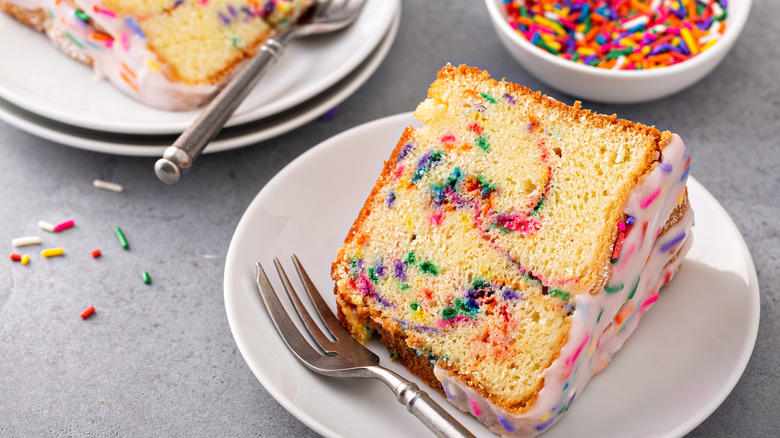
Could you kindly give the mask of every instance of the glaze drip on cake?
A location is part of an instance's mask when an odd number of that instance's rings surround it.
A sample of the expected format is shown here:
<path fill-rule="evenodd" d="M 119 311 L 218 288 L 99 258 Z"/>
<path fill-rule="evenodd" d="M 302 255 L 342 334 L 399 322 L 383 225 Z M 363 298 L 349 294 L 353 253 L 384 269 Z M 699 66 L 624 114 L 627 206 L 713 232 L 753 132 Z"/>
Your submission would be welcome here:
<path fill-rule="evenodd" d="M 43 32 L 60 48 L 74 58 L 92 65 L 96 73 L 130 96 L 150 106 L 168 110 L 184 110 L 199 107 L 214 95 L 241 62 L 255 53 L 264 40 L 292 24 L 314 0 L 136 0 L 130 1 L 108 0 L 0 0 L 0 9 Z"/>
<path fill-rule="evenodd" d="M 464 66 L 444 68 L 414 115 L 426 125 L 405 130 L 331 267 L 341 322 L 363 343 L 376 330 L 393 355 L 434 388 L 442 390 L 453 404 L 470 413 L 499 435 L 532 436 L 547 430 L 565 412 L 593 374 L 601 370 L 629 336 L 645 311 L 658 299 L 660 288 L 672 278 L 690 245 L 691 214 L 685 189 L 691 159 L 679 136 L 562 104 L 518 85 L 491 80 L 485 72 Z"/>

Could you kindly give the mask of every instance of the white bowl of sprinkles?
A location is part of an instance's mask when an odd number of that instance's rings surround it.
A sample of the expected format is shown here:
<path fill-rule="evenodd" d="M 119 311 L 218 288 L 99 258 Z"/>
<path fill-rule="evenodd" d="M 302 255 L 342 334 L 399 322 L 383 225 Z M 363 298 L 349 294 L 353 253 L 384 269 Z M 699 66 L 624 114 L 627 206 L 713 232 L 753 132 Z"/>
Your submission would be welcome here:
<path fill-rule="evenodd" d="M 645 102 L 668 96 L 691 86 L 715 69 L 735 44 L 748 18 L 753 0 L 640 0 L 624 3 L 630 5 L 621 10 L 612 9 L 605 0 L 486 0 L 487 9 L 499 38 L 507 49 L 528 72 L 549 85 L 576 98 L 598 102 L 620 104 Z"/>

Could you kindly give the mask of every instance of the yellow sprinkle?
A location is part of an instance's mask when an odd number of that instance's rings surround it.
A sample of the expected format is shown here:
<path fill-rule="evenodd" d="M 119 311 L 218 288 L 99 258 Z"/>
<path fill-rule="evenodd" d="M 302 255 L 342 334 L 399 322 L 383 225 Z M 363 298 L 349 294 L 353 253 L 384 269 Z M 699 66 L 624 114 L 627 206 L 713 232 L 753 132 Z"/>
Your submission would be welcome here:
<path fill-rule="evenodd" d="M 147 58 L 146 60 L 146 64 L 151 68 L 154 70 L 159 72 L 160 70 L 160 68 L 158 64 L 152 59 L 151 58 Z"/>
<path fill-rule="evenodd" d="M 548 413 L 544 415 L 541 419 L 541 421 L 546 421 L 549 417 L 550 414 Z"/>
<path fill-rule="evenodd" d="M 24 265 L 28 264 L 30 259 L 29 255 L 25 254 L 22 258 L 21 260 L 21 264 Z"/>
<path fill-rule="evenodd" d="M 690 51 L 693 55 L 700 53 L 700 49 L 698 44 L 695 39 L 687 28 L 682 27 L 680 32 L 683 39 L 688 47 Z"/>
<path fill-rule="evenodd" d="M 702 52 L 708 49 L 714 45 L 717 41 L 717 39 L 714 39 L 709 41 L 700 48 L 701 53 Z"/>
<path fill-rule="evenodd" d="M 46 249 L 41 252 L 41 255 L 48 258 L 62 255 L 64 253 L 64 249 L 61 247 L 57 248 L 54 248 Z"/>
<path fill-rule="evenodd" d="M 582 56 L 588 56 L 592 55 L 596 53 L 594 49 L 589 47 L 581 47 L 577 49 L 577 53 L 581 55 Z"/>
<path fill-rule="evenodd" d="M 556 34 L 561 35 L 566 35 L 566 32 L 561 25 L 554 21 L 548 19 L 543 16 L 539 15 L 534 15 L 533 19 L 536 23 L 549 29 L 553 30 Z"/>

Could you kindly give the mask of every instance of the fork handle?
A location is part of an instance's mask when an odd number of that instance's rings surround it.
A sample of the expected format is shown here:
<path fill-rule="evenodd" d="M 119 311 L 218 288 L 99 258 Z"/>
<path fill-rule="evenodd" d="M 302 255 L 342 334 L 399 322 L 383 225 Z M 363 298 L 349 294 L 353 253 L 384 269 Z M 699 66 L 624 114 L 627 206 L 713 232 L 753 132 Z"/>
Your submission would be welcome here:
<path fill-rule="evenodd" d="M 476 437 L 439 405 L 425 392 L 419 388 L 416 384 L 385 368 L 378 367 L 373 370 L 376 376 L 392 389 L 399 401 L 427 427 L 437 436 L 442 438 L 463 437 L 475 438 Z"/>
<path fill-rule="evenodd" d="M 276 63 L 283 53 L 290 38 L 283 32 L 273 38 L 268 39 L 259 50 L 240 70 L 211 101 L 192 124 L 181 134 L 173 144 L 165 149 L 162 157 L 154 164 L 155 172 L 158 178 L 165 183 L 172 184 L 177 183 L 182 174 L 187 172 L 206 146 L 220 131 L 240 104 L 254 87 L 262 76 Z"/>

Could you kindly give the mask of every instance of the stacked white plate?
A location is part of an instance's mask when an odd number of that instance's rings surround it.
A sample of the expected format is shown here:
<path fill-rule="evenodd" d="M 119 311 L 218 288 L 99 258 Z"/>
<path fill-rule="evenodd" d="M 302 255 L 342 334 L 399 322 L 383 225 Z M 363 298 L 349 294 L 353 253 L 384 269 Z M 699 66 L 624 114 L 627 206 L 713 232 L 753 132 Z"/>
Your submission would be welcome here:
<path fill-rule="evenodd" d="M 198 115 L 199 111 L 169 112 L 147 107 L 120 92 L 106 81 L 96 80 L 92 69 L 63 55 L 43 35 L 0 13 L 0 53 L 4 54 L 0 68 L 0 119 L 31 134 L 73 147 L 120 155 L 159 156 Z M 286 133 L 328 112 L 357 90 L 373 73 L 387 54 L 396 36 L 400 18 L 401 0 L 368 0 L 356 23 L 341 32 L 319 37 L 299 39 L 293 42 L 277 65 L 265 76 L 239 107 L 224 129 L 206 149 L 205 153 L 221 151 L 256 143 Z"/>

